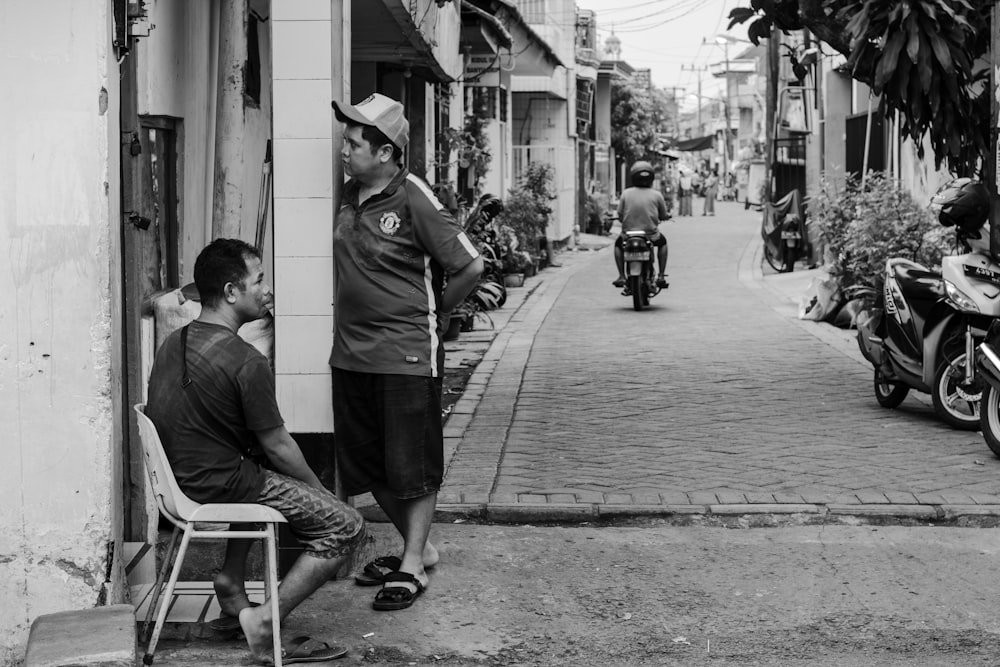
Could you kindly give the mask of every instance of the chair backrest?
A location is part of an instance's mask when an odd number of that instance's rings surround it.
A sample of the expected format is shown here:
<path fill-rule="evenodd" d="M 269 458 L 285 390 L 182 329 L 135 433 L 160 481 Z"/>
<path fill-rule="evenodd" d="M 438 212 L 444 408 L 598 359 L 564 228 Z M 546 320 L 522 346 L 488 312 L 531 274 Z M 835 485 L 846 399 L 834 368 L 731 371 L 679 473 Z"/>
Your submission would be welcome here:
<path fill-rule="evenodd" d="M 175 522 L 187 520 L 200 505 L 185 495 L 180 489 L 173 474 L 155 426 L 145 414 L 145 403 L 133 406 L 137 417 L 141 443 L 143 449 L 147 473 L 160 510 L 167 518 Z"/>

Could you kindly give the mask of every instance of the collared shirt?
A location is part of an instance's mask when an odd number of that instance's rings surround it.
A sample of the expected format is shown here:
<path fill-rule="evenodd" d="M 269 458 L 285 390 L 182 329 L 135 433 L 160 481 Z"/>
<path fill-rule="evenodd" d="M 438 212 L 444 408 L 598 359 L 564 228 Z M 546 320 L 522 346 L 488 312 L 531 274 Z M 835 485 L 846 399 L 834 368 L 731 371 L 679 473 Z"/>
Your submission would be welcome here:
<path fill-rule="evenodd" d="M 444 351 L 441 338 L 441 297 L 445 276 L 459 271 L 480 255 L 463 230 L 422 180 L 402 168 L 383 191 L 359 203 L 360 184 L 352 179 L 346 184 L 334 224 L 334 339 L 330 362 L 331 367 L 360 372 L 438 377 L 443 376 Z"/>

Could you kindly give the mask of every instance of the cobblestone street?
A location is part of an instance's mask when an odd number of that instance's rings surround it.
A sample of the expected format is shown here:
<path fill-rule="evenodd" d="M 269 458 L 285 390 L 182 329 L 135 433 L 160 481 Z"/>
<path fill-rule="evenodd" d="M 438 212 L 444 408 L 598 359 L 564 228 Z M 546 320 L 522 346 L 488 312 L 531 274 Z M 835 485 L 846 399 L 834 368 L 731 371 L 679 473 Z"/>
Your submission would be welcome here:
<path fill-rule="evenodd" d="M 880 408 L 873 397 L 871 367 L 859 357 L 852 333 L 797 319 L 781 286 L 797 274 L 761 275 L 758 213 L 722 201 L 718 217 L 686 217 L 668 222 L 670 288 L 653 299 L 651 308 L 637 313 L 610 283 L 614 275 L 612 251 L 562 253 L 563 267 L 545 270 L 534 290 L 497 334 L 448 422 L 450 464 L 441 501 L 441 509 L 490 516 L 557 517 L 649 513 L 769 513 L 868 514 L 930 519 L 995 513 L 1000 505 L 1000 463 L 990 455 L 980 434 L 954 431 L 936 419 L 927 402 L 911 395 L 897 411 Z"/>

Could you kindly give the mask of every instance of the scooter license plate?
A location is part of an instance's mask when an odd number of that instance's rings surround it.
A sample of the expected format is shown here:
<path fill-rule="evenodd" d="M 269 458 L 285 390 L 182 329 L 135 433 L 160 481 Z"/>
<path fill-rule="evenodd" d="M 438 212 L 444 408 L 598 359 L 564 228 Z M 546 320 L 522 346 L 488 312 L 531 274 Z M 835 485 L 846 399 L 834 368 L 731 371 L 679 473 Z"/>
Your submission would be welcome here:
<path fill-rule="evenodd" d="M 781 231 L 781 239 L 800 239 L 801 237 L 800 232 L 794 231 Z"/>
<path fill-rule="evenodd" d="M 625 261 L 645 261 L 648 257 L 648 253 L 636 252 L 625 252 L 624 257 Z"/>

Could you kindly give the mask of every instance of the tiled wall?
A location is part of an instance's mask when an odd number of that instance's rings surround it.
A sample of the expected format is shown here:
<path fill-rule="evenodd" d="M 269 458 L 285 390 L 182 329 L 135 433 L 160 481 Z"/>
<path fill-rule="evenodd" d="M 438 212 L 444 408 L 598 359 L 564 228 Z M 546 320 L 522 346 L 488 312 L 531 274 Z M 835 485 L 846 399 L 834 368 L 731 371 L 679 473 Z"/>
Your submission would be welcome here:
<path fill-rule="evenodd" d="M 283 0 L 272 3 L 271 21 L 273 48 L 274 279 L 276 320 L 275 357 L 278 402 L 288 428 L 293 433 L 333 433 L 328 360 L 332 338 L 332 238 L 334 159 L 332 109 L 332 4 L 330 0 Z"/>

